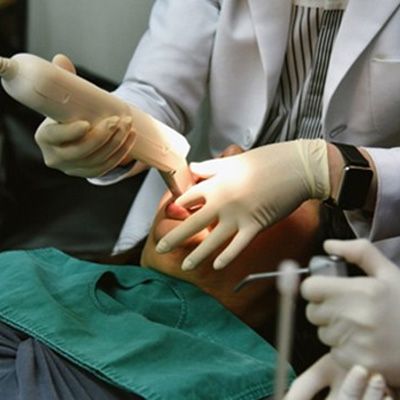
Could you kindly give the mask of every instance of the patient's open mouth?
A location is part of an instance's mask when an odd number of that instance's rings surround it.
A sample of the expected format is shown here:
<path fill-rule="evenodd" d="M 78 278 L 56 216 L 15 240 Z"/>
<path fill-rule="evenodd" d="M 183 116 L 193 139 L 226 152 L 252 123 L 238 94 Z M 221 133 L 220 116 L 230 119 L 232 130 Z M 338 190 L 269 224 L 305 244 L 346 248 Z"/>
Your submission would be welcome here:
<path fill-rule="evenodd" d="M 165 213 L 167 218 L 175 219 L 179 220 L 183 220 L 190 216 L 191 212 L 186 209 L 185 208 L 178 205 L 174 202 L 168 203 L 165 209 Z"/>
<path fill-rule="evenodd" d="M 167 218 L 179 220 L 184 220 L 203 206 L 203 204 L 198 204 L 187 209 L 177 204 L 173 201 L 172 201 L 166 205 L 165 210 L 165 214 Z"/>

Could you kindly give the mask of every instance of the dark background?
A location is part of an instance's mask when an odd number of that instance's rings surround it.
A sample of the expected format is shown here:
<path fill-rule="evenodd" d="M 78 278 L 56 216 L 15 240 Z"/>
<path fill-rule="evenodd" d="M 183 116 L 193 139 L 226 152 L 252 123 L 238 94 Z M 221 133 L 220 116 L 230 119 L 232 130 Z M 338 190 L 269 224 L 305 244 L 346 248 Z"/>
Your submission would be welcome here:
<path fill-rule="evenodd" d="M 84 179 L 72 177 L 46 167 L 43 162 L 41 154 L 34 140 L 34 134 L 43 117 L 15 102 L 0 87 L 0 250 L 19 249 L 28 249 L 53 246 L 78 257 L 90 259 L 109 254 L 116 240 L 132 201 L 145 174 L 111 186 L 103 187 L 94 186 Z M 26 51 L 27 0 L 0 0 L 0 56 L 7 56 Z M 102 79 L 90 71 L 78 67 L 78 74 L 110 91 L 116 87 L 116 83 Z"/>

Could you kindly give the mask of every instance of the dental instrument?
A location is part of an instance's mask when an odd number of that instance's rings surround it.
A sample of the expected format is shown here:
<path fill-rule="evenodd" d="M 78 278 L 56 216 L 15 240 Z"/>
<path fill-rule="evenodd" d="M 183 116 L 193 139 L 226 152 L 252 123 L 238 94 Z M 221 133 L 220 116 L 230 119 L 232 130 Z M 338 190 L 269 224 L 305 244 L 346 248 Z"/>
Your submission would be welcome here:
<path fill-rule="evenodd" d="M 279 267 L 279 275 L 277 281 L 277 286 L 280 297 L 277 337 L 278 343 L 277 342 L 278 359 L 277 368 L 275 376 L 275 380 L 274 399 L 282 400 L 285 392 L 288 386 L 289 370 L 289 364 L 292 344 L 293 320 L 297 292 L 299 284 L 298 264 L 290 260 L 286 260 L 281 263 Z"/>
<path fill-rule="evenodd" d="M 58 122 L 67 123 L 79 120 L 85 120 L 94 125 L 104 118 L 116 115 L 121 116 L 131 116 L 133 121 L 132 125 L 135 135 L 135 141 L 131 151 L 132 157 L 158 170 L 169 188 L 174 195 L 178 196 L 187 190 L 193 183 L 193 178 L 189 169 L 186 159 L 190 146 L 184 136 L 144 112 L 82 78 L 35 55 L 25 53 L 21 53 L 9 58 L 0 57 L 0 75 L 4 89 L 13 98 L 33 110 Z"/>
<path fill-rule="evenodd" d="M 295 273 L 299 275 L 308 273 L 312 275 L 319 274 L 317 275 L 340 276 L 347 276 L 348 267 L 343 258 L 333 255 L 326 256 L 322 255 L 312 257 L 307 267 L 297 269 Z M 278 271 L 250 274 L 238 283 L 234 289 L 235 293 L 243 288 L 243 287 L 252 282 L 276 277 L 278 278 L 282 275 L 282 271 L 278 270 Z"/>
<path fill-rule="evenodd" d="M 308 273 L 313 275 L 317 274 L 331 276 L 347 276 L 347 264 L 343 258 L 333 255 L 326 256 L 322 255 L 312 257 L 307 267 L 301 269 L 295 261 L 290 260 L 286 260 L 281 263 L 277 271 L 262 273 L 250 274 L 241 281 L 233 290 L 237 292 L 245 286 L 252 282 L 272 278 L 277 278 L 277 286 L 280 297 L 278 320 L 277 339 L 277 350 L 278 354 L 277 367 L 275 378 L 275 382 L 274 399 L 282 400 L 288 385 L 288 371 L 292 344 L 293 328 L 293 320 L 295 308 L 295 303 L 299 282 L 299 275 Z"/>

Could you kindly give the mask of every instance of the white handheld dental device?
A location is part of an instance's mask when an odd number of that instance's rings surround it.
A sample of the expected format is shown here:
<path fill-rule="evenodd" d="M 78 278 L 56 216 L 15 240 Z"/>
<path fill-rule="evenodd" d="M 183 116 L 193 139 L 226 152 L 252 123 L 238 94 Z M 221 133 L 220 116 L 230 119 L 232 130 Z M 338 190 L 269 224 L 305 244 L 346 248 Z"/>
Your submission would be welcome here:
<path fill-rule="evenodd" d="M 132 116 L 132 125 L 135 135 L 135 142 L 130 153 L 133 158 L 159 170 L 162 177 L 173 194 L 178 196 L 188 189 L 193 183 L 192 176 L 188 167 L 186 159 L 190 146 L 184 137 L 166 125 L 140 110 L 115 96 L 80 77 L 39 57 L 30 54 L 22 53 L 9 58 L 0 58 L 0 75 L 4 89 L 13 98 L 28 107 L 39 113 L 62 123 L 72 122 L 78 120 L 85 120 L 94 125 L 102 119 L 111 116 Z"/>
<path fill-rule="evenodd" d="M 295 273 L 299 275 L 304 274 L 318 275 L 337 276 L 348 276 L 347 268 L 347 264 L 343 258 L 333 255 L 326 256 L 324 255 L 318 255 L 312 257 L 307 267 L 303 268 L 298 268 Z M 240 281 L 234 289 L 236 292 L 240 290 L 248 284 L 255 281 L 273 278 L 277 277 L 278 278 L 282 275 L 282 271 L 274 271 L 270 272 L 266 272 L 250 274 Z"/>

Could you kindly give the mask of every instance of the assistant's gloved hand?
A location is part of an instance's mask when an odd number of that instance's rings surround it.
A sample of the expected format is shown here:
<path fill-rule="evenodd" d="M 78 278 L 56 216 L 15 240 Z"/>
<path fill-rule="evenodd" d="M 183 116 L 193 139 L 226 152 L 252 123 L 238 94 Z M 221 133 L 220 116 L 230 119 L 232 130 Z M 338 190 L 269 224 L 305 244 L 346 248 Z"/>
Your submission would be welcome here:
<path fill-rule="evenodd" d="M 385 395 L 386 391 L 386 387 L 385 382 L 382 376 L 378 374 L 369 375 L 366 369 L 360 366 L 355 366 L 349 371 L 341 367 L 327 354 L 321 358 L 295 380 L 283 400 L 312 400 L 322 389 L 329 388 L 329 394 L 326 400 L 388 400 L 392 398 Z"/>
<path fill-rule="evenodd" d="M 132 122 L 131 117 L 120 118 L 115 116 L 103 120 L 93 127 L 86 121 L 78 121 L 66 124 L 60 124 L 48 118 L 44 120 L 35 133 L 35 139 L 42 152 L 44 160 L 47 166 L 60 170 L 69 175 L 84 177 L 96 177 L 104 174 L 119 165 L 132 161 L 129 154 L 134 142 L 134 133 L 131 129 Z M 75 74 L 75 67 L 69 59 L 61 54 L 53 58 L 53 63 Z"/>
<path fill-rule="evenodd" d="M 233 237 L 230 243 L 214 262 L 214 269 L 221 269 L 231 262 L 246 246 L 260 230 L 273 224 L 292 212 L 306 200 L 312 198 L 325 199 L 329 196 L 330 188 L 326 141 L 318 140 L 299 140 L 268 145 L 251 150 L 239 155 L 198 163 L 191 164 L 192 172 L 205 180 L 192 187 L 175 201 L 181 206 L 188 207 L 204 202 L 204 206 L 164 237 L 158 244 L 157 252 L 167 252 L 189 237 L 212 224 L 217 224 L 207 238 L 184 260 L 182 268 L 186 270 L 192 269 L 211 253 Z"/>
<path fill-rule="evenodd" d="M 388 384 L 396 387 L 400 387 L 400 341 L 399 337 L 400 327 L 400 273 L 399 268 L 382 255 L 372 244 L 365 240 L 340 241 L 330 240 L 323 245 L 328 253 L 342 256 L 350 262 L 358 265 L 370 276 L 348 278 L 315 276 L 308 278 L 302 283 L 301 292 L 304 298 L 310 301 L 306 311 L 308 319 L 314 324 L 320 326 L 318 333 L 321 340 L 331 348 L 332 357 L 343 366 L 348 367 L 354 364 L 362 365 L 371 371 L 379 371 L 385 378 Z"/>
<path fill-rule="evenodd" d="M 349 371 L 344 380 L 336 397 L 337 400 L 394 400 L 391 396 L 386 394 L 386 385 L 384 379 L 381 374 L 375 374 L 368 376 L 368 373 L 366 369 L 360 366 L 356 365 Z"/>

